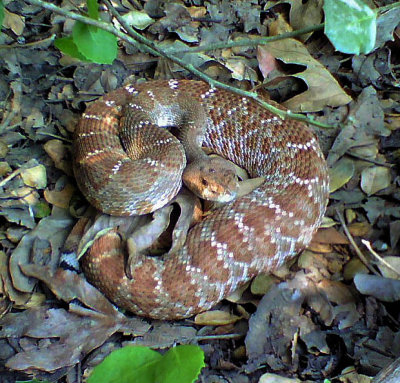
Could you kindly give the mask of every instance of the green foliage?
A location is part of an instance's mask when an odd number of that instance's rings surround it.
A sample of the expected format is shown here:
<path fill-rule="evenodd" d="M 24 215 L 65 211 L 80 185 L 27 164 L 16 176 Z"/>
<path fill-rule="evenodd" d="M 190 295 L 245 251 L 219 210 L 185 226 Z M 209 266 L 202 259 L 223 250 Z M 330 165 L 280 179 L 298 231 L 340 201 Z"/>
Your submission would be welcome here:
<path fill-rule="evenodd" d="M 0 0 L 0 28 L 1 28 L 3 23 L 4 17 L 4 5 L 2 0 Z"/>
<path fill-rule="evenodd" d="M 89 17 L 98 20 L 99 18 L 99 13 L 97 0 L 87 0 L 87 5 Z"/>
<path fill-rule="evenodd" d="M 56 39 L 55 46 L 64 53 L 81 60 L 101 64 L 111 64 L 117 55 L 117 38 L 109 32 L 103 30 L 95 26 L 89 25 L 76 21 L 72 31 L 72 36 Z M 99 13 L 97 0 L 87 0 L 88 16 L 95 20 L 99 20 Z"/>
<path fill-rule="evenodd" d="M 154 383 L 158 382 L 167 383 L 191 383 L 195 381 L 201 370 L 205 366 L 204 361 L 204 353 L 198 346 L 188 345 L 184 345 L 171 348 L 168 352 L 163 355 L 149 348 L 142 346 L 129 346 L 116 350 L 106 357 L 93 371 L 88 379 L 88 383 Z"/>
<path fill-rule="evenodd" d="M 377 26 L 377 13 L 373 10 L 361 0 L 354 0 L 350 1 L 344 0 L 324 0 L 325 24 L 325 33 L 337 50 L 344 53 L 353 54 L 367 53 L 371 52 L 375 45 Z"/>

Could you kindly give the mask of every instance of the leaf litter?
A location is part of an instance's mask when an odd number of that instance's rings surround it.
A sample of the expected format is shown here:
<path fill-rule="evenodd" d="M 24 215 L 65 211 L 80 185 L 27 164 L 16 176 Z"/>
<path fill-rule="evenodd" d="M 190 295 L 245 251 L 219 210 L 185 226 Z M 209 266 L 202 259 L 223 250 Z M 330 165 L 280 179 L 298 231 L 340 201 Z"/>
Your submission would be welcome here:
<path fill-rule="evenodd" d="M 191 320 L 174 323 L 162 323 L 135 318 L 118 310 L 79 274 L 59 267 L 60 252 L 76 218 L 82 216 L 86 204 L 77 191 L 71 170 L 69 143 L 74 126 L 86 103 L 119 86 L 133 73 L 133 81 L 143 77 L 188 77 L 181 69 L 122 44 L 119 58 L 110 67 L 78 62 L 55 51 L 48 37 L 62 28 L 71 32 L 72 23 L 37 7 L 18 1 L 8 3 L 1 44 L 15 44 L 17 40 L 35 44 L 28 48 L 9 48 L 1 58 L 0 93 L 3 113 L 0 143 L 3 176 L 1 205 L 2 223 L 0 262 L 0 308 L 3 314 L 0 320 L 0 381 L 14 382 L 20 373 L 56 380 L 64 377 L 76 382 L 112 350 L 126 344 L 139 344 L 165 350 L 177 343 L 199 343 L 205 351 L 208 364 L 201 377 L 203 381 L 261 382 L 279 378 L 271 372 L 308 381 L 365 382 L 400 354 L 399 343 L 398 277 L 383 269 L 382 263 L 363 246 L 361 240 L 368 240 L 380 255 L 396 266 L 398 262 L 400 229 L 399 178 L 393 165 L 398 163 L 400 144 L 399 96 L 397 91 L 399 35 L 397 10 L 388 12 L 378 19 L 379 30 L 375 50 L 367 55 L 350 56 L 335 52 L 322 33 L 306 34 L 299 41 L 283 40 L 260 48 L 242 47 L 184 54 L 185 59 L 211 76 L 249 88 L 262 79 L 258 71 L 262 71 L 266 88 L 275 100 L 293 109 L 308 112 L 324 123 L 342 124 L 341 129 L 316 130 L 327 157 L 332 179 L 331 205 L 326 213 L 332 220 L 318 232 L 308 250 L 303 252 L 296 263 L 287 266 L 268 278 L 259 277 L 249 286 L 215 309 Z M 321 23 L 322 1 L 284 2 L 276 6 L 253 0 L 249 2 L 220 0 L 199 2 L 194 7 L 182 2 L 167 3 L 163 10 L 157 1 L 148 1 L 141 12 L 158 21 L 150 23 L 145 33 L 159 41 L 160 47 L 172 49 L 188 48 L 194 42 L 204 45 L 261 35 L 282 33 L 294 26 L 298 28 Z M 370 266 L 382 271 L 382 276 L 369 276 L 369 270 L 355 255 L 339 223 L 336 210 L 343 213 L 352 236 L 367 258 Z M 129 1 L 121 1 L 127 12 L 137 11 Z M 65 9 L 82 8 L 81 2 L 73 1 Z M 212 22 L 197 21 L 209 17 Z M 175 11 L 183 16 L 177 21 Z"/>

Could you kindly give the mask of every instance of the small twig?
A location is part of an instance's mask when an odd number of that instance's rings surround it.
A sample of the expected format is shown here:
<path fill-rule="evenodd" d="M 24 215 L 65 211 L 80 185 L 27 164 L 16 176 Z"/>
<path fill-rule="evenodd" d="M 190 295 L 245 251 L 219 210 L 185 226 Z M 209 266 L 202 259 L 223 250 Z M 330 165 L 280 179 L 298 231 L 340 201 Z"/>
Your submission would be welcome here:
<path fill-rule="evenodd" d="M 109 32 L 118 37 L 122 40 L 127 42 L 133 45 L 138 46 L 135 40 L 131 38 L 125 34 L 117 30 L 111 23 L 107 23 L 103 21 L 93 19 L 74 12 L 68 11 L 53 4 L 40 0 L 26 0 L 27 3 L 39 6 L 43 8 L 64 16 L 65 18 L 69 18 L 90 25 L 94 26 Z M 137 47 L 144 50 L 144 52 L 154 54 L 154 51 L 149 49 L 143 46 Z"/>
<path fill-rule="evenodd" d="M 390 168 L 391 168 L 395 165 L 392 164 L 384 163 L 373 159 L 367 158 L 351 152 L 347 152 L 346 154 L 350 156 L 366 162 L 372 163 L 376 165 L 385 167 Z"/>
<path fill-rule="evenodd" d="M 0 47 L 0 51 L 1 49 L 20 48 L 31 48 L 35 46 L 45 44 L 54 40 L 56 36 L 55 34 L 54 34 L 49 37 L 45 38 L 45 39 L 32 42 L 23 44 L 16 42 L 18 43 L 8 44 L 1 44 Z"/>
<path fill-rule="evenodd" d="M 178 54 L 199 52 L 219 49 L 223 49 L 235 47 L 243 47 L 247 46 L 251 47 L 255 47 L 259 45 L 267 45 L 268 43 L 284 39 L 295 37 L 312 32 L 322 30 L 324 27 L 324 23 L 310 26 L 298 30 L 281 34 L 276 36 L 272 36 L 250 39 L 245 39 L 237 41 L 220 42 L 220 43 L 211 44 L 204 46 L 193 47 L 185 49 L 169 50 L 168 52 L 171 54 Z"/>
<path fill-rule="evenodd" d="M 369 263 L 360 249 L 355 242 L 353 238 L 353 237 L 349 231 L 342 215 L 336 207 L 336 212 L 339 218 L 339 220 L 347 237 L 354 249 L 356 253 L 362 262 L 368 269 L 369 271 L 375 275 L 379 275 L 379 274 Z"/>
<path fill-rule="evenodd" d="M 19 168 L 15 170 L 10 174 L 2 180 L 0 182 L 0 187 L 2 187 L 6 184 L 12 179 L 19 175 L 22 171 L 23 169 L 21 168 Z"/>
<path fill-rule="evenodd" d="M 197 336 L 194 338 L 198 341 L 202 341 L 203 340 L 207 341 L 214 340 L 221 340 L 234 339 L 238 339 L 243 338 L 243 335 L 239 334 L 224 334 L 222 335 L 209 335 Z"/>
<path fill-rule="evenodd" d="M 28 3 L 41 6 L 44 8 L 60 14 L 64 16 L 105 30 L 125 41 L 137 47 L 144 52 L 166 58 L 192 73 L 201 79 L 209 83 L 211 87 L 224 89 L 245 97 L 253 99 L 267 110 L 283 119 L 290 118 L 324 128 L 332 128 L 331 125 L 326 124 L 312 120 L 303 115 L 293 113 L 290 111 L 284 111 L 267 103 L 259 98 L 257 93 L 247 91 L 234 87 L 228 85 L 213 79 L 206 75 L 191 64 L 188 64 L 183 60 L 158 48 L 155 44 L 141 35 L 128 25 L 122 17 L 112 6 L 108 0 L 104 0 L 104 2 L 111 13 L 120 23 L 129 35 L 123 33 L 115 28 L 111 24 L 101 21 L 92 19 L 63 9 L 47 2 L 40 0 L 26 0 Z"/>
<path fill-rule="evenodd" d="M 72 140 L 58 135 L 46 132 L 39 132 L 36 134 L 41 135 L 42 135 L 50 137 L 57 139 L 61 141 L 63 141 L 69 144 L 72 144 Z"/>
<path fill-rule="evenodd" d="M 400 276 L 400 271 L 399 271 L 396 269 L 389 263 L 377 253 L 373 250 L 371 245 L 369 241 L 362 239 L 361 240 L 361 241 L 367 248 L 374 257 L 385 266 L 392 271 L 397 275 Z"/>

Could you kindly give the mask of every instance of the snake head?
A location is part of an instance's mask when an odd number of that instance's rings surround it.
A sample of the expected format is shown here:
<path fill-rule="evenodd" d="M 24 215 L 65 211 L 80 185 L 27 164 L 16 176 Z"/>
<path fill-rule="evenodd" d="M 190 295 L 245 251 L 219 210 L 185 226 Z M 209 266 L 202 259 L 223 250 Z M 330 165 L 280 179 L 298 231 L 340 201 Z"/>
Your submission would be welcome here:
<path fill-rule="evenodd" d="M 186 166 L 182 177 L 185 184 L 194 194 L 203 199 L 210 201 L 224 203 L 234 200 L 237 196 L 239 185 L 235 167 L 231 162 L 220 157 L 209 157 L 205 156 L 205 157 L 192 162 Z"/>

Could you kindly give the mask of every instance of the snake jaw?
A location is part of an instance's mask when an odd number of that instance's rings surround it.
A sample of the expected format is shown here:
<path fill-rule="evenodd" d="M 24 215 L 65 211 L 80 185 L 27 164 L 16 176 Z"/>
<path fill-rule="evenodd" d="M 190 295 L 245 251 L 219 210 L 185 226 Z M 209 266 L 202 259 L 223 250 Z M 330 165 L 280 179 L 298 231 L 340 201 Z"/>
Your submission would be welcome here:
<path fill-rule="evenodd" d="M 212 188 L 205 188 L 202 193 L 200 197 L 204 199 L 209 201 L 223 203 L 227 203 L 233 201 L 237 196 L 237 192 L 235 191 L 227 190 L 219 192 Z"/>

